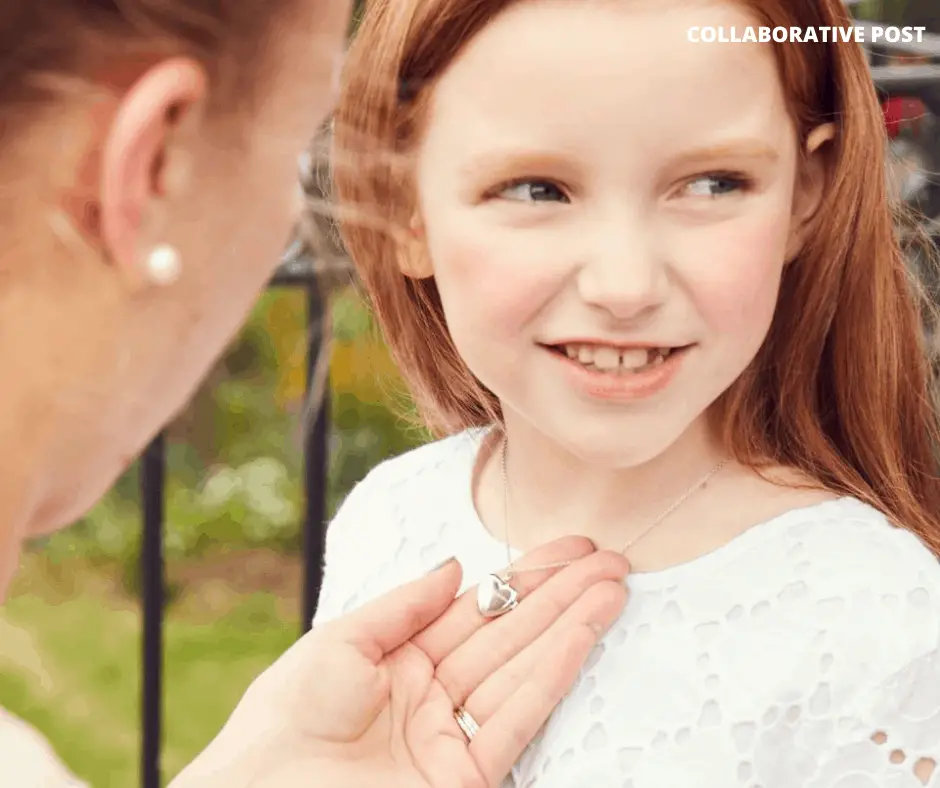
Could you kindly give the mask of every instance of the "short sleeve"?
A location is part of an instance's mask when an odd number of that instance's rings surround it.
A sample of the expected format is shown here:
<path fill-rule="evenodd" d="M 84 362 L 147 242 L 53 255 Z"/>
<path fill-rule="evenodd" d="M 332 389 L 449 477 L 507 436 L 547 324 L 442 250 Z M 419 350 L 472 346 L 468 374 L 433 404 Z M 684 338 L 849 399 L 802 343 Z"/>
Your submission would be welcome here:
<path fill-rule="evenodd" d="M 814 778 L 806 782 L 808 788 L 940 788 L 940 579 L 940 568 L 935 568 L 927 582 L 912 582 L 905 594 L 888 596 L 894 617 L 886 626 L 882 611 L 874 611 L 873 620 L 881 623 L 884 637 L 879 648 L 872 649 L 870 664 L 875 668 L 868 679 L 845 706 L 836 720 L 832 746 L 825 748 L 817 760 Z"/>

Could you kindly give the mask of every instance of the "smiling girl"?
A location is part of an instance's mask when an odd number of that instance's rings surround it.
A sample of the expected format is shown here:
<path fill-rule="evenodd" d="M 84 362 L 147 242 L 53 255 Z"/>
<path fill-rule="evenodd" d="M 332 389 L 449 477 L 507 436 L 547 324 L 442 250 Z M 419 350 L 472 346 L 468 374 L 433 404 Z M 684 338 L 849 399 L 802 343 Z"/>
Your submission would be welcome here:
<path fill-rule="evenodd" d="M 512 775 L 520 786 L 696 787 L 940 786 L 940 494 L 934 453 L 938 436 L 917 309 L 897 242 L 885 181 L 883 122 L 862 51 L 854 44 L 704 44 L 688 40 L 693 26 L 845 26 L 851 24 L 839 0 L 688 2 L 676 0 L 373 0 L 348 57 L 335 129 L 338 208 L 382 219 L 367 226 L 349 221 L 342 233 L 427 423 L 442 439 L 379 466 L 350 494 L 329 531 L 321 623 L 454 554 L 479 590 L 480 611 L 511 632 L 518 554 L 564 534 L 581 534 L 605 549 L 623 550 L 632 565 L 626 610 Z M 507 643 L 504 667 L 471 692 L 457 712 L 483 724 L 493 712 L 490 697 L 507 677 L 532 669 Z M 475 665 L 447 663 L 448 680 L 476 682 Z"/>

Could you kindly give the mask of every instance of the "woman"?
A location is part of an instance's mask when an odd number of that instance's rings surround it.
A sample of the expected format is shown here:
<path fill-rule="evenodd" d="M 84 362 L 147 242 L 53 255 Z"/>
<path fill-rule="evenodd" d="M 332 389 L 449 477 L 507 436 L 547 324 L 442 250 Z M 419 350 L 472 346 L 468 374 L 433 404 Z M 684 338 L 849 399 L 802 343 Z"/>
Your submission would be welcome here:
<path fill-rule="evenodd" d="M 349 11 L 346 0 L 19 0 L 7 4 L 0 27 L 4 135 L 0 155 L 4 169 L 3 246 L 0 255 L 0 364 L 3 370 L 0 472 L 0 597 L 8 585 L 25 539 L 66 526 L 90 508 L 154 434 L 187 400 L 207 368 L 230 340 L 266 283 L 292 225 L 296 158 L 327 111 Z M 412 786 L 496 785 L 572 681 L 586 654 L 623 606 L 625 562 L 579 539 L 565 539 L 534 552 L 531 566 L 571 562 L 567 567 L 531 572 L 513 583 L 522 598 L 509 638 L 486 627 L 472 597 L 454 599 L 461 573 L 453 563 L 305 637 L 254 683 L 218 738 L 176 781 L 174 786 L 344 786 L 374 784 Z M 539 669 L 529 676 L 506 676 L 495 714 L 468 743 L 454 717 L 460 692 L 439 679 L 436 668 L 451 658 L 474 660 L 480 677 L 523 648 L 538 656 Z M 551 626 L 547 646 L 536 638 Z"/>

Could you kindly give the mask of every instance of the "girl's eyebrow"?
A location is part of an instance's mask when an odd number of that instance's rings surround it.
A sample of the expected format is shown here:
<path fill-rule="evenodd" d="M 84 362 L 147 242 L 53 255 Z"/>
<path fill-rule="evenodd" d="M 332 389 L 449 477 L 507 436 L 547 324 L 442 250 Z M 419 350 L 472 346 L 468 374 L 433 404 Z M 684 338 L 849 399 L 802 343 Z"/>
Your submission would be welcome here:
<path fill-rule="evenodd" d="M 673 163 L 679 165 L 695 162 L 696 163 L 712 160 L 745 159 L 762 160 L 768 163 L 775 163 L 780 157 L 778 152 L 762 141 L 751 138 L 743 138 L 736 140 L 731 140 L 719 144 L 697 148 L 683 152 L 674 159 Z"/>
<path fill-rule="evenodd" d="M 527 173 L 531 175 L 546 172 L 557 174 L 559 170 L 571 170 L 571 164 L 564 152 L 544 152 L 522 147 L 507 147 L 494 150 L 490 150 L 469 156 L 459 169 L 460 178 L 476 180 L 512 174 Z"/>
<path fill-rule="evenodd" d="M 540 151 L 529 148 L 512 146 L 472 154 L 459 166 L 458 179 L 476 182 L 523 173 L 530 175 L 540 174 L 560 177 L 571 172 L 572 166 L 572 156 L 563 151 Z M 691 165 L 699 165 L 710 161 L 747 160 L 773 164 L 779 160 L 780 154 L 766 143 L 756 138 L 739 138 L 716 144 L 683 151 L 669 160 L 670 168 L 678 168 Z"/>

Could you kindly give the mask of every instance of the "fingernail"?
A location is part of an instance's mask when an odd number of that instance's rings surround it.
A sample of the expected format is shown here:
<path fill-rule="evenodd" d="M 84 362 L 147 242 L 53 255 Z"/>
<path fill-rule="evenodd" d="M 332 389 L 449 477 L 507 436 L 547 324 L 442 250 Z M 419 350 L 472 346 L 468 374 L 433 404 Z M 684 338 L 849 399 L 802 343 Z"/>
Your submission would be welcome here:
<path fill-rule="evenodd" d="M 427 572 L 428 575 L 432 574 L 442 569 L 446 566 L 457 561 L 456 557 L 452 556 L 439 563 Z"/>

